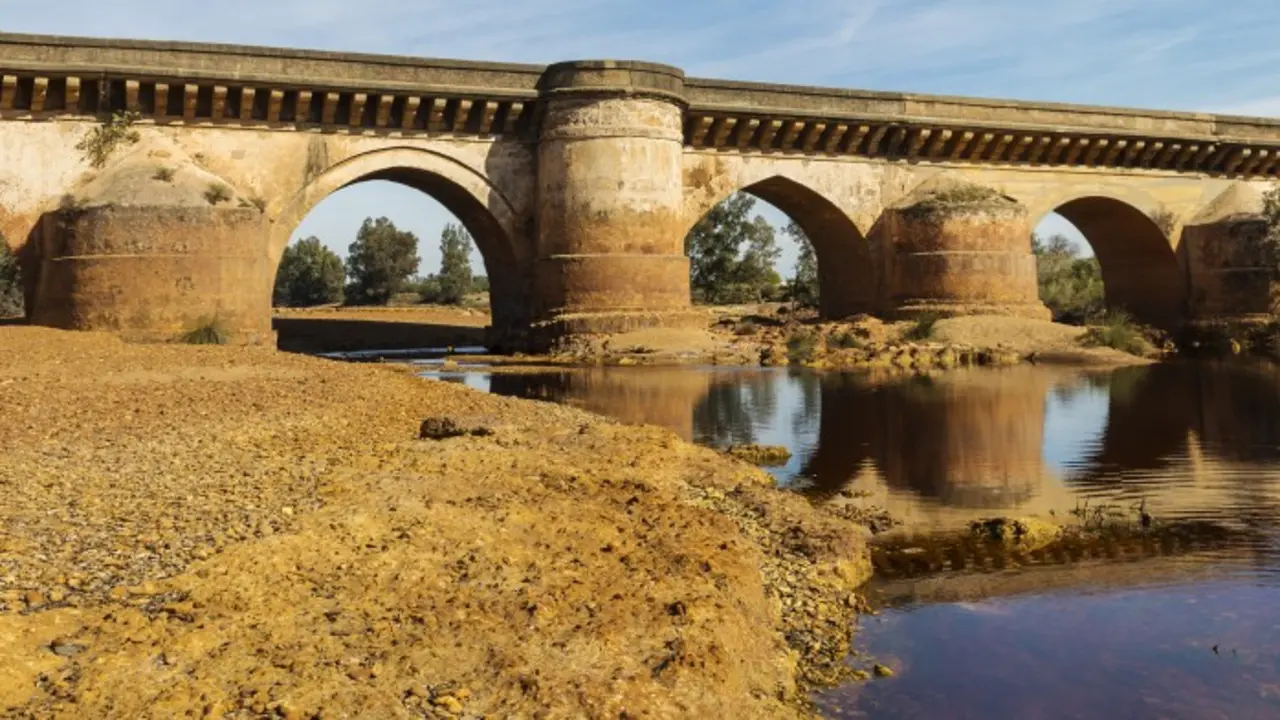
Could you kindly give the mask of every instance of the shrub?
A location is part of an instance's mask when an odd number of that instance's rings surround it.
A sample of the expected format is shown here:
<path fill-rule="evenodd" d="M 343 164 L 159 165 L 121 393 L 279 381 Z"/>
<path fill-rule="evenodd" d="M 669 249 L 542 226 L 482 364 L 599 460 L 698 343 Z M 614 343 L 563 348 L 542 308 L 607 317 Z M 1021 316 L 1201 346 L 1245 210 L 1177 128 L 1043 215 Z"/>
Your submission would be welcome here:
<path fill-rule="evenodd" d="M 828 346 L 840 349 L 860 349 L 865 346 L 865 342 L 855 333 L 848 331 L 843 331 L 830 335 L 827 342 Z"/>
<path fill-rule="evenodd" d="M 441 302 L 441 290 L 439 278 L 435 275 L 416 278 L 406 283 L 404 289 L 405 293 L 413 293 L 421 303 L 430 304 L 436 304 Z"/>
<path fill-rule="evenodd" d="M 930 339 L 934 333 L 936 324 L 940 318 L 936 314 L 928 313 L 918 317 L 912 326 L 904 334 L 904 339 L 910 341 L 922 341 Z"/>
<path fill-rule="evenodd" d="M 788 357 L 792 362 L 803 363 L 813 360 L 816 354 L 818 338 L 814 333 L 799 331 L 790 335 L 787 340 Z"/>
<path fill-rule="evenodd" d="M 218 317 L 202 319 L 197 322 L 196 326 L 179 337 L 182 343 L 197 345 L 224 345 L 228 343 L 230 338 L 230 332 Z"/>
<path fill-rule="evenodd" d="M 3 235 L 0 235 L 0 317 L 21 316 L 25 314 L 24 291 L 18 258 L 10 249 Z"/>
<path fill-rule="evenodd" d="M 1133 320 L 1127 313 L 1120 311 L 1106 313 L 1100 325 L 1092 326 L 1084 338 L 1086 344 L 1111 348 L 1139 356 L 1148 354 L 1152 349 L 1144 328 Z"/>
<path fill-rule="evenodd" d="M 232 194 L 230 190 L 226 185 L 219 183 L 213 183 L 209 185 L 204 194 L 205 199 L 212 205 L 216 205 L 222 202 L 228 201 L 232 198 Z"/>
<path fill-rule="evenodd" d="M 153 179 L 163 182 L 171 182 L 176 174 L 176 169 L 162 166 L 158 166 L 154 172 Z"/>
<path fill-rule="evenodd" d="M 105 166 L 111 155 L 120 145 L 137 143 L 141 138 L 137 130 L 132 127 L 140 115 L 135 112 L 117 112 L 103 118 L 100 124 L 94 128 L 76 145 L 76 149 L 82 152 L 86 161 L 94 168 L 101 168 Z"/>
<path fill-rule="evenodd" d="M 1095 257 L 1082 258 L 1078 256 L 1078 249 L 1067 237 L 1055 235 L 1045 240 L 1033 235 L 1032 249 L 1036 259 L 1039 297 L 1051 311 L 1054 321 L 1081 325 L 1098 320 L 1105 311 L 1104 290 L 1099 263 Z"/>

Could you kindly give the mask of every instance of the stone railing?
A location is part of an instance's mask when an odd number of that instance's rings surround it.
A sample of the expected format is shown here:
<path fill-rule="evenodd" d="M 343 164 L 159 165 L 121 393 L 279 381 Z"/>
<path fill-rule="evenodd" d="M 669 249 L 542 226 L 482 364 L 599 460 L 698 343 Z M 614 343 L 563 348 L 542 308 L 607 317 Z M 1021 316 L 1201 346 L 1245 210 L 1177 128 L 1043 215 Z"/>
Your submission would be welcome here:
<path fill-rule="evenodd" d="M 0 119 L 45 119 L 58 116 L 94 116 L 128 109 L 155 123 L 194 125 L 231 124 L 283 129 L 322 128 L 328 131 L 423 133 L 536 137 L 546 67 L 204 44 L 125 41 L 0 34 Z M 1116 169 L 1263 178 L 1280 176 L 1280 120 L 773 85 L 687 78 L 677 102 L 686 104 L 684 141 L 692 149 L 875 158 L 893 161 Z"/>
<path fill-rule="evenodd" d="M 211 45 L 0 35 L 0 119 L 45 119 L 57 116 L 96 116 L 107 112 L 132 111 L 148 122 L 191 125 L 232 124 L 259 126 L 466 134 L 484 136 L 516 133 L 531 125 L 541 67 Z"/>
<path fill-rule="evenodd" d="M 691 107 L 686 115 L 685 140 L 689 147 L 721 151 L 780 153 L 875 158 L 913 162 L 938 162 L 1145 170 L 1249 177 L 1280 176 L 1280 120 L 1050 104 L 835 90 L 689 79 L 684 83 Z"/>

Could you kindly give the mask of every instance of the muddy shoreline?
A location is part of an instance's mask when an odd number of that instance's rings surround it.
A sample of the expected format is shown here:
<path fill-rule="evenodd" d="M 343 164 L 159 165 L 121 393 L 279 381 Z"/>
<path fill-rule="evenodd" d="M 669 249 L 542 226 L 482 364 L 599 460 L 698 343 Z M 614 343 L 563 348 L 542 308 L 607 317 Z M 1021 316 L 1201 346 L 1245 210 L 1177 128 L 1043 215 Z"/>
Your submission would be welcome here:
<path fill-rule="evenodd" d="M 843 679 L 860 585 L 870 574 L 865 528 L 775 488 L 765 472 L 652 427 L 631 427 L 558 405 L 494 397 L 377 366 L 348 364 L 254 348 L 125 345 L 111 336 L 3 326 L 0 342 L 0 401 L 7 415 L 0 461 L 0 717 L 265 717 L 674 716 L 796 717 L 809 715 L 808 690 Z M 437 440 L 420 438 L 423 420 L 434 416 L 485 432 Z"/>
<path fill-rule="evenodd" d="M 1085 328 L 1034 320 L 980 316 L 941 319 L 924 326 L 911 321 L 885 322 L 866 315 L 835 322 L 819 322 L 810 310 L 795 314 L 784 305 L 702 307 L 707 319 L 705 329 L 645 329 L 613 335 L 575 336 L 541 354 L 477 354 L 467 348 L 484 345 L 487 316 L 480 311 L 442 306 L 415 306 L 388 308 L 323 308 L 280 311 L 274 321 L 281 350 L 312 354 L 333 354 L 375 348 L 391 355 L 426 349 L 446 353 L 456 363 L 482 363 L 497 371 L 523 371 L 531 367 L 569 368 L 608 365 L 712 365 L 732 367 L 802 366 L 819 370 L 847 370 L 882 373 L 931 373 L 960 367 L 1016 365 L 1024 362 L 1081 367 L 1111 367 L 1151 363 L 1163 353 L 1155 349 L 1145 358 L 1085 342 Z"/>

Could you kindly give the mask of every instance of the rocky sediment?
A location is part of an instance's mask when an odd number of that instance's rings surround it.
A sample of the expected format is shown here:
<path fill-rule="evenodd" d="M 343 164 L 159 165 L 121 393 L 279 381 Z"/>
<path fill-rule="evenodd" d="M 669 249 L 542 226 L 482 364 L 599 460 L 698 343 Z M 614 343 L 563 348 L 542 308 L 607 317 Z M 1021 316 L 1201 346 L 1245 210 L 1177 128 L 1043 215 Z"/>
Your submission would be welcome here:
<path fill-rule="evenodd" d="M 853 590 L 870 573 L 863 527 L 775 489 L 766 473 L 656 428 L 625 426 L 569 408 L 495 397 L 371 365 L 350 365 L 247 348 L 124 345 L 110 336 L 0 327 L 0 444 L 0 716 L 41 717 L 685 717 L 782 717 L 804 715 L 807 688 L 844 677 L 853 615 L 861 602 Z"/>

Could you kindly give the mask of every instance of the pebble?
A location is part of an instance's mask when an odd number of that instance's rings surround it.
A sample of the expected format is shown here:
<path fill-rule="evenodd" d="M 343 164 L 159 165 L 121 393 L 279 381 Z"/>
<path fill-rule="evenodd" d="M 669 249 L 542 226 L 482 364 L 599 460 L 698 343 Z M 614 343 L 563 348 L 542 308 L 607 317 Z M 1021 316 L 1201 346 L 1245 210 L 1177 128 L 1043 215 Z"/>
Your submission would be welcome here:
<path fill-rule="evenodd" d="M 452 695 L 442 695 L 432 699 L 432 704 L 442 708 L 453 714 L 458 714 L 462 712 L 463 708 L 462 702 L 456 697 Z"/>

